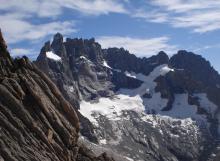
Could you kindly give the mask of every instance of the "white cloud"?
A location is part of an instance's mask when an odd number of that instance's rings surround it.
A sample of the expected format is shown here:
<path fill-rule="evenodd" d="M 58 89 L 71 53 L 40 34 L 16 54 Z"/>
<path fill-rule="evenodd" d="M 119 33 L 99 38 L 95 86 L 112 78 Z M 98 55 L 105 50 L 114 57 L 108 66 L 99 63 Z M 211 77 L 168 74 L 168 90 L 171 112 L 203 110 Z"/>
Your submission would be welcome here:
<path fill-rule="evenodd" d="M 201 11 L 193 12 L 192 14 L 188 13 L 182 16 L 176 17 L 173 18 L 171 24 L 175 27 L 183 27 L 187 28 L 189 27 L 193 28 L 194 33 L 195 32 L 204 33 L 206 32 L 215 30 L 220 29 L 220 9 L 219 7 L 219 11 Z"/>
<path fill-rule="evenodd" d="M 57 16 L 63 13 L 63 9 L 67 8 L 78 11 L 85 14 L 90 15 L 96 15 L 112 13 L 127 13 L 127 11 L 124 6 L 123 3 L 122 4 L 120 0 L 61 0 L 18 0 L 6 0 L 1 0 L 0 10 L 11 12 L 22 13 L 32 14 L 37 16 L 40 17 L 46 17 Z"/>
<path fill-rule="evenodd" d="M 140 57 L 147 56 L 155 55 L 156 54 L 160 51 L 162 50 L 168 53 L 168 54 L 172 54 L 176 49 L 176 46 L 170 45 L 168 44 L 169 38 L 165 36 L 164 37 L 150 38 L 135 38 L 129 37 L 111 36 L 102 36 L 104 37 L 100 37 L 96 40 L 102 45 L 103 48 L 114 47 L 122 48 L 120 47 L 122 47 L 134 54 L 135 54 Z"/>
<path fill-rule="evenodd" d="M 220 44 L 214 44 L 210 45 L 207 45 L 195 48 L 196 47 L 193 47 L 189 50 L 192 50 L 194 52 L 200 52 L 205 51 L 211 49 L 219 49 L 220 48 Z"/>
<path fill-rule="evenodd" d="M 31 23 L 25 20 L 15 17 L 7 15 L 2 15 L 4 16 L 0 16 L 0 25 L 3 32 L 5 36 L 6 41 L 9 43 L 14 43 L 19 42 L 25 40 L 31 40 L 31 41 L 39 39 L 49 35 L 51 35 L 57 32 L 60 32 L 64 34 L 68 34 L 71 33 L 76 32 L 75 25 L 75 24 L 76 23 L 67 21 L 61 22 L 57 21 L 51 22 L 46 23 L 37 25 Z"/>
<path fill-rule="evenodd" d="M 24 40 L 28 40 L 33 41 L 55 33 L 60 32 L 63 34 L 68 34 L 73 33 L 77 31 L 75 24 L 75 21 L 57 21 L 56 18 L 62 14 L 66 8 L 88 15 L 95 15 L 108 14 L 112 12 L 117 13 L 127 13 L 127 12 L 122 3 L 118 0 L 61 0 L 63 1 L 57 0 L 1 0 L 0 11 L 3 11 L 0 17 L 0 27 L 3 31 L 5 36 L 8 43 L 16 43 Z M 35 20 L 39 22 L 45 22 L 36 24 L 31 20 Z"/>
<path fill-rule="evenodd" d="M 149 10 L 145 11 L 147 9 L 137 10 L 135 14 L 132 14 L 133 18 L 134 17 L 144 18 L 146 21 L 160 23 L 165 23 L 169 24 L 174 27 L 181 28 L 188 28 L 192 29 L 193 32 L 202 33 L 203 33 L 220 29 L 220 1 L 212 0 L 205 1 L 197 0 L 150 0 L 152 1 L 147 1 L 146 5 L 153 5 L 154 9 Z"/>
<path fill-rule="evenodd" d="M 215 9 L 219 8 L 220 2 L 220 1 L 212 0 L 205 1 L 199 0 L 168 0 L 170 1 L 164 0 L 151 0 L 152 4 L 163 7 L 165 7 L 166 10 L 178 12 L 185 12 L 195 10 L 210 9 L 217 8 Z"/>
<path fill-rule="evenodd" d="M 168 21 L 168 14 L 164 13 L 160 13 L 160 12 L 155 10 L 151 11 L 147 11 L 147 12 L 142 9 L 138 9 L 140 10 L 136 10 L 133 14 L 130 15 L 133 17 L 138 18 L 142 18 L 147 20 L 148 21 L 158 23 L 163 23 Z"/>
<path fill-rule="evenodd" d="M 24 55 L 29 56 L 35 55 L 36 54 L 35 51 L 31 50 L 31 49 L 17 48 L 12 48 L 14 49 L 10 49 L 10 52 L 13 57 L 17 57 L 20 56 L 20 57 Z"/>
<path fill-rule="evenodd" d="M 119 0 L 82 0 L 78 1 L 72 0 L 61 0 L 63 1 L 58 0 L 60 6 L 76 10 L 81 12 L 85 14 L 92 15 L 94 15 L 107 14 L 111 12 L 114 13 L 126 13 L 128 12 L 123 5 Z"/>

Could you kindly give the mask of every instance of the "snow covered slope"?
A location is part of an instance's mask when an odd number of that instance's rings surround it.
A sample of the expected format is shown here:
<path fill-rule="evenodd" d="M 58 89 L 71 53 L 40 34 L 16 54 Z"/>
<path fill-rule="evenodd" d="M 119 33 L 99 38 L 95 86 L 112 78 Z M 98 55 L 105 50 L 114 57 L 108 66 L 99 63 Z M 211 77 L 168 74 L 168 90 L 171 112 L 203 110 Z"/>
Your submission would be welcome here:
<path fill-rule="evenodd" d="M 198 107 L 195 105 L 190 105 L 188 101 L 189 93 L 175 94 L 175 99 L 172 110 L 166 111 L 161 110 L 167 105 L 168 101 L 166 98 L 162 98 L 160 92 L 155 92 L 156 83 L 154 80 L 160 76 L 164 76 L 170 72 L 175 72 L 175 70 L 168 67 L 169 66 L 165 64 L 157 67 L 147 76 L 139 73 L 137 74 L 133 72 L 124 72 L 128 76 L 143 81 L 142 85 L 135 89 L 120 89 L 113 97 L 105 98 L 100 98 L 96 101 L 87 102 L 83 100 L 80 104 L 80 112 L 94 124 L 96 133 L 99 139 L 100 144 L 106 146 L 110 146 L 114 149 L 121 151 L 124 146 L 131 150 L 123 154 L 129 158 L 140 159 L 147 156 L 144 152 L 148 148 L 138 147 L 138 153 L 137 151 L 134 156 L 130 155 L 135 152 L 131 145 L 138 141 L 133 140 L 125 141 L 130 137 L 134 137 L 134 136 L 146 146 L 148 146 L 148 137 L 150 137 L 156 149 L 168 150 L 162 144 L 168 144 L 167 140 L 175 141 L 176 144 L 184 140 L 188 144 L 196 149 L 203 149 L 202 144 L 200 140 L 203 136 L 199 127 L 203 127 L 209 132 L 209 125 L 206 115 L 198 114 Z M 193 96 L 198 97 L 202 108 L 206 109 L 211 115 L 215 111 L 217 106 L 208 100 L 205 94 L 200 93 Z M 154 138 L 153 136 L 147 136 L 145 131 L 148 126 L 156 128 L 157 132 L 151 132 L 154 133 L 160 132 L 154 135 L 161 135 L 166 138 L 169 138 L 163 143 L 159 143 L 158 138 Z M 136 129 L 134 122 L 138 122 L 138 124 L 143 126 L 142 129 Z M 185 154 L 186 158 L 195 157 L 190 154 Z M 192 154 L 199 154 L 199 150 L 195 150 Z M 143 97 L 147 94 L 151 96 L 149 98 Z M 179 159 L 174 157 L 170 160 L 174 160 Z M 184 147 L 181 147 L 183 152 Z M 185 150 L 187 153 L 187 148 Z"/>
<path fill-rule="evenodd" d="M 138 74 L 132 73 L 134 78 L 141 80 L 144 82 L 139 88 L 133 89 L 120 89 L 117 93 L 113 98 L 101 98 L 96 102 L 90 102 L 82 101 L 80 104 L 80 109 L 79 111 L 92 122 L 96 124 L 96 115 L 101 115 L 105 116 L 109 119 L 111 120 L 120 119 L 120 116 L 122 111 L 131 110 L 136 112 L 141 113 L 145 111 L 145 106 L 150 104 L 144 99 L 142 99 L 142 96 L 147 92 L 154 92 L 154 87 L 155 89 L 156 84 L 154 81 L 158 76 L 167 74 L 165 73 L 173 70 L 168 68 L 167 65 L 162 65 L 158 67 L 148 76 L 146 76 L 142 74 Z M 163 99 L 162 98 L 159 100 L 154 98 L 152 103 L 151 102 L 153 109 L 155 105 L 159 105 L 155 102 L 165 102 L 166 105 L 166 100 L 164 101 L 159 101 Z M 157 95 L 159 94 L 154 94 Z"/>

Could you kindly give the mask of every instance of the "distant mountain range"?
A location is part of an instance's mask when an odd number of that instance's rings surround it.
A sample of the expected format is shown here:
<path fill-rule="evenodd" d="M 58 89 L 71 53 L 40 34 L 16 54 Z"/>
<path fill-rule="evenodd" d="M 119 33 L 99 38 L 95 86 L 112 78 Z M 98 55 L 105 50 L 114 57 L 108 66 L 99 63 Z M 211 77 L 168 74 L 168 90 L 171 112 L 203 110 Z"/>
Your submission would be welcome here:
<path fill-rule="evenodd" d="M 53 43 L 47 42 L 42 49 L 35 63 L 38 67 L 48 75 L 58 87 L 65 97 L 68 100 L 75 106 L 78 111 L 80 118 L 82 127 L 81 132 L 83 138 L 98 144 L 104 148 L 110 149 L 132 160 L 181 160 L 185 161 L 190 160 L 205 160 L 213 158 L 212 153 L 216 147 L 215 143 L 218 138 L 218 124 L 220 99 L 220 75 L 211 67 L 210 63 L 200 56 L 186 51 L 180 51 L 169 59 L 167 54 L 161 51 L 156 55 L 149 58 L 139 58 L 125 50 L 116 48 L 104 49 L 93 39 L 72 39 L 68 38 L 64 41 L 62 35 L 58 33 L 54 37 Z"/>
<path fill-rule="evenodd" d="M 112 160 L 119 161 L 220 161 L 220 147 L 219 142 L 220 126 L 219 122 L 220 116 L 220 76 L 210 63 L 199 55 L 182 50 L 170 58 L 163 50 L 154 56 L 147 58 L 139 58 L 122 48 L 114 48 L 104 49 L 93 39 L 73 39 L 67 38 L 65 42 L 61 34 L 57 33 L 54 37 L 52 42 L 45 42 L 36 61 L 32 63 L 26 57 L 14 59 L 10 57 L 3 39 L 1 40 L 0 61 L 0 115 L 1 125 L 0 160 L 37 160 L 88 161 L 92 160 L 108 161 Z"/>

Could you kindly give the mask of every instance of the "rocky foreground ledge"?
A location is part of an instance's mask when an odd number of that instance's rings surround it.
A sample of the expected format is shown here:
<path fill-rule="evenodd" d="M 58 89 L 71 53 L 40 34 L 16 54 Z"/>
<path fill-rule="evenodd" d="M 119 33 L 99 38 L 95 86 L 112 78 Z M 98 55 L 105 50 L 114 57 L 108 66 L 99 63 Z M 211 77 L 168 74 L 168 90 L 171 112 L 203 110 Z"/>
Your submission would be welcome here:
<path fill-rule="evenodd" d="M 12 59 L 7 49 L 7 46 L 0 31 L 0 160 L 3 161 L 78 161 L 113 161 L 113 159 L 107 157 L 105 153 L 98 157 L 97 157 L 84 146 L 78 144 L 79 121 L 76 113 L 70 103 L 65 100 L 58 89 L 50 80 L 46 75 L 41 72 L 25 57 L 18 59 Z"/>

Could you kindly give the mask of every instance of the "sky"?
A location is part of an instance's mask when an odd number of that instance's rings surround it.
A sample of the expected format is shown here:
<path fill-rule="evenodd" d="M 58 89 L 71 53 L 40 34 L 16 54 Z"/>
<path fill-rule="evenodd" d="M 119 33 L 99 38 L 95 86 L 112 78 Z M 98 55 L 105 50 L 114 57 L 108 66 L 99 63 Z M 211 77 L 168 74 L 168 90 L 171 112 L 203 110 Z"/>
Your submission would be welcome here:
<path fill-rule="evenodd" d="M 179 50 L 183 50 L 191 51 L 204 57 L 209 60 L 216 70 L 220 71 L 220 1 L 218 0 L 61 0 L 0 0 L 0 27 L 8 44 L 11 54 L 16 57 L 17 56 L 27 55 L 30 59 L 34 60 L 38 55 L 45 42 L 52 39 L 54 34 L 60 32 L 65 37 L 76 38 L 94 38 L 101 44 L 103 48 L 114 47 L 122 47 L 139 57 L 148 57 L 156 54 L 162 50 L 166 52 L 170 56 L 174 54 Z"/>

